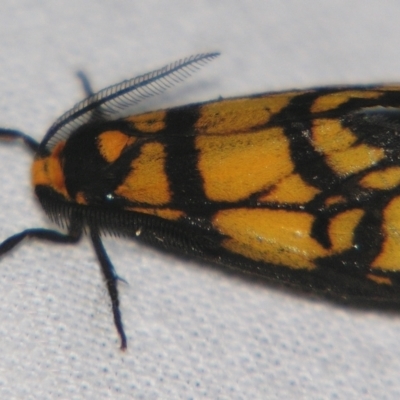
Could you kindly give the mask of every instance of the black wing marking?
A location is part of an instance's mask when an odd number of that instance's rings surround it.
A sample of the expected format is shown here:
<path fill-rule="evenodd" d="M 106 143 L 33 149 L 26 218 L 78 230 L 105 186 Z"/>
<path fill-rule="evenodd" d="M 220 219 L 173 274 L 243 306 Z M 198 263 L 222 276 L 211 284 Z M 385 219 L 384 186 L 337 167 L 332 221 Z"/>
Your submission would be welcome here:
<path fill-rule="evenodd" d="M 111 120 L 120 117 L 124 110 L 137 104 L 143 100 L 152 96 L 160 94 L 188 77 L 208 62 L 219 56 L 220 52 L 206 53 L 188 57 L 167 65 L 159 69 L 136 77 L 108 87 L 90 96 L 78 103 L 71 109 L 58 118 L 50 128 L 44 138 L 40 145 L 41 150 L 50 151 L 61 140 L 65 140 L 79 127 L 92 120 Z"/>

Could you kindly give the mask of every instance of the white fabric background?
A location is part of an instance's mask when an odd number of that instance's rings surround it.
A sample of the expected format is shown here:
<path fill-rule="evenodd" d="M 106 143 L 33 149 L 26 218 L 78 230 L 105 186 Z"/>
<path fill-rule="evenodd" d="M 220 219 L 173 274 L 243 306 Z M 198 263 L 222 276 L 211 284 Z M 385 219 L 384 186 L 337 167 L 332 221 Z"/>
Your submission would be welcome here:
<path fill-rule="evenodd" d="M 217 270 L 163 255 L 127 240 L 107 238 L 105 244 L 118 272 L 130 285 L 120 285 L 123 317 L 129 347 L 126 353 L 120 352 L 106 293 L 92 249 L 86 239 L 76 246 L 57 246 L 36 242 L 26 243 L 0 261 L 0 399 L 392 399 L 400 397 L 400 320 L 398 315 L 382 315 L 377 312 L 357 312 L 273 290 L 264 285 L 224 274 Z M 74 73 L 81 68 L 91 76 L 93 86 L 98 89 L 195 53 L 218 50 L 224 53 L 192 78 L 155 101 L 155 107 L 256 92 L 341 83 L 364 83 L 400 81 L 400 2 L 393 0 L 340 0 L 324 1 L 264 0 L 244 1 L 212 0 L 182 1 L 2 0 L 0 7 L 0 125 L 18 128 L 40 139 L 54 119 L 83 97 Z M 18 145 L 0 144 L 0 239 L 26 228 L 51 226 L 32 197 L 29 182 L 30 154 Z"/>

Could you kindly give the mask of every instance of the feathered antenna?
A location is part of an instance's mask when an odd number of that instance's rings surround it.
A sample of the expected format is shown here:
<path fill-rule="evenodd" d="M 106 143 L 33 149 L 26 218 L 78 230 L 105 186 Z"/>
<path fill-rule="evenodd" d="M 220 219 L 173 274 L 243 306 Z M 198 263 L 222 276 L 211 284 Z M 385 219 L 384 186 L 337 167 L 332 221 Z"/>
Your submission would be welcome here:
<path fill-rule="evenodd" d="M 162 93 L 176 84 L 183 81 L 207 63 L 221 54 L 217 52 L 194 55 L 180 60 L 153 71 L 108 87 L 87 97 L 57 119 L 48 131 L 40 146 L 43 149 L 51 150 L 55 144 L 61 140 L 65 140 L 71 133 L 84 124 L 92 120 L 111 120 L 115 117 L 120 117 L 124 110 L 152 96 L 157 95 Z"/>

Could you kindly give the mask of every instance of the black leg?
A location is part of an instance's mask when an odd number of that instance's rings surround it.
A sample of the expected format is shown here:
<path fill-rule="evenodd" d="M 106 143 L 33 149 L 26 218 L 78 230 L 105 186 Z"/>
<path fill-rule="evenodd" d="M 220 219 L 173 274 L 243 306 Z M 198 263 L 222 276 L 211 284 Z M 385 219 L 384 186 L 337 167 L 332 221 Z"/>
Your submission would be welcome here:
<path fill-rule="evenodd" d="M 127 347 L 127 342 L 122 322 L 121 315 L 119 307 L 119 300 L 117 284 L 118 278 L 115 271 L 113 266 L 105 250 L 100 238 L 97 230 L 91 229 L 91 233 L 90 231 L 92 241 L 96 254 L 100 263 L 102 272 L 104 277 L 111 300 L 115 326 L 120 337 L 121 343 L 120 349 L 124 351 Z"/>
<path fill-rule="evenodd" d="M 22 140 L 25 145 L 31 150 L 36 153 L 39 147 L 39 143 L 32 138 L 22 132 L 17 130 L 0 128 L 0 139 L 5 140 Z"/>
<path fill-rule="evenodd" d="M 74 231 L 67 234 L 63 234 L 59 232 L 51 230 L 39 228 L 37 229 L 29 229 L 21 232 L 10 237 L 4 241 L 0 245 L 0 256 L 6 253 L 12 249 L 22 241 L 26 238 L 34 238 L 48 241 L 58 243 L 63 243 L 67 244 L 71 243 L 75 243 L 79 241 L 81 235 L 81 231 Z"/>
<path fill-rule="evenodd" d="M 86 74 L 82 71 L 78 71 L 77 74 L 77 76 L 80 80 L 83 87 L 85 93 L 87 97 L 93 95 L 93 91 L 89 80 Z"/>

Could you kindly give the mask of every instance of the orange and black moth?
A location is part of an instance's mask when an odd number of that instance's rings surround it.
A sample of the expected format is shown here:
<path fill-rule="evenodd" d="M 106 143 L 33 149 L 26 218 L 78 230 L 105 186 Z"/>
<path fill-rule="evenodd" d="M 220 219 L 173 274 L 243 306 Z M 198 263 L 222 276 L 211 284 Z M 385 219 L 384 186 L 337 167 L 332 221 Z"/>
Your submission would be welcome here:
<path fill-rule="evenodd" d="M 66 233 L 45 229 L 29 229 L 8 238 L 0 246 L 0 254 L 3 255 L 27 237 L 60 243 L 76 243 L 84 233 L 89 233 L 111 300 L 115 324 L 121 340 L 121 348 L 126 348 L 127 342 L 121 319 L 117 286 L 118 277 L 101 241 L 101 235 L 108 233 L 124 235 L 175 253 L 179 253 L 262 276 L 269 280 L 343 300 L 400 306 L 400 86 L 336 87 L 263 94 L 214 101 L 124 117 L 123 112 L 144 98 L 161 92 L 219 54 L 211 53 L 188 58 L 93 94 L 87 81 L 82 76 L 88 97 L 58 119 L 39 144 L 21 131 L 0 129 L 0 137 L 22 140 L 35 154 L 32 170 L 33 185 L 39 202 L 52 220 L 67 229 Z"/>

